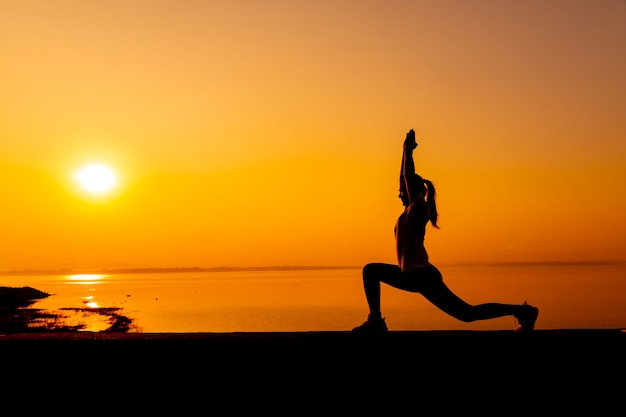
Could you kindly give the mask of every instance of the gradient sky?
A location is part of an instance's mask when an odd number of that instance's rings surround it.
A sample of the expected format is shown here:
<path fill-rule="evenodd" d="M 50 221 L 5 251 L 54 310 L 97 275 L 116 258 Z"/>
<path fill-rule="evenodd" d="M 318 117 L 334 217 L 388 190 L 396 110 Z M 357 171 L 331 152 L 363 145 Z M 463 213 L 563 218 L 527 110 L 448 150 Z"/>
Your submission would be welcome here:
<path fill-rule="evenodd" d="M 437 186 L 441 231 L 428 227 L 426 242 L 433 264 L 458 262 L 624 260 L 626 247 L 626 6 L 624 0 L 429 1 L 288 1 L 112 0 L 0 1 L 0 186 L 2 190 L 0 270 L 43 268 L 190 267 L 293 265 L 361 265 L 371 261 L 394 262 L 393 225 L 403 206 L 397 196 L 402 143 L 407 130 L 416 129 L 419 146 L 415 154 L 418 172 Z M 118 172 L 119 186 L 111 193 L 94 198 L 80 191 L 72 175 L 89 160 L 108 164 Z"/>

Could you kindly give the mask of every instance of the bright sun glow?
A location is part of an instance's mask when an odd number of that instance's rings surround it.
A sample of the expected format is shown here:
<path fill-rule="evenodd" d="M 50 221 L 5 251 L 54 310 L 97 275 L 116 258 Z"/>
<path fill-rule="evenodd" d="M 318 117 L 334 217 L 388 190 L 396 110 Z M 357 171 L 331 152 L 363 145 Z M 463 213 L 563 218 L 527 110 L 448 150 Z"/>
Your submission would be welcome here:
<path fill-rule="evenodd" d="M 84 190 L 91 193 L 102 193 L 110 190 L 115 187 L 117 180 L 115 173 L 112 169 L 105 165 L 96 163 L 92 163 L 85 166 L 76 172 L 76 179 Z"/>

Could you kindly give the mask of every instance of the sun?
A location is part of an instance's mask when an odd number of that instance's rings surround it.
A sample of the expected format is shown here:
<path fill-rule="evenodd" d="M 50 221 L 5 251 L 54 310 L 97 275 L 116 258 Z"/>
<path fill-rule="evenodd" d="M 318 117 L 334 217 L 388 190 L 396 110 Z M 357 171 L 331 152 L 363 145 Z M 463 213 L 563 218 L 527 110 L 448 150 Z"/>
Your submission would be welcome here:
<path fill-rule="evenodd" d="M 90 163 L 80 168 L 75 174 L 75 178 L 83 189 L 88 192 L 94 194 L 100 194 L 111 190 L 117 185 L 117 177 L 114 171 L 107 165 L 99 163 Z"/>

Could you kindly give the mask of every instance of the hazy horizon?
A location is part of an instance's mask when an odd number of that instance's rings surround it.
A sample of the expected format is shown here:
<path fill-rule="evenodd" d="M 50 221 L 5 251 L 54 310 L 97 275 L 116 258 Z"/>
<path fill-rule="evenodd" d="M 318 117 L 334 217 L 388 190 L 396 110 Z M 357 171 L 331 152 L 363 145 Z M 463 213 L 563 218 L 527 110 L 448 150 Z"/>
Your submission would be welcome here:
<path fill-rule="evenodd" d="M 83 273 L 87 271 L 91 273 L 136 273 L 177 272 L 181 273 L 194 272 L 209 272 L 214 271 L 218 272 L 235 271 L 285 271 L 292 270 L 296 271 L 315 270 L 334 270 L 361 269 L 364 265 L 343 265 L 260 265 L 258 266 L 229 266 L 207 267 L 192 266 L 166 267 L 133 267 L 119 268 L 81 269 L 66 268 L 54 269 L 30 269 L 0 270 L 0 275 L 6 275 L 17 274 L 21 275 L 38 274 L 60 274 Z M 622 265 L 626 264 L 626 260 L 602 260 L 560 261 L 553 261 L 504 262 L 467 262 L 445 263 L 437 265 L 443 268 L 466 267 L 506 267 L 517 266 L 521 267 L 528 266 L 583 266 Z"/>

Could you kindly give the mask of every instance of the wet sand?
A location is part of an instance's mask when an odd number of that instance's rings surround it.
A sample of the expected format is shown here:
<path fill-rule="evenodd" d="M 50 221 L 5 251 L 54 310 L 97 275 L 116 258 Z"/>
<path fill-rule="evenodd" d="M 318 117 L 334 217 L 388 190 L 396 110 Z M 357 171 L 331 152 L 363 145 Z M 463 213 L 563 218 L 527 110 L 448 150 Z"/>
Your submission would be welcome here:
<path fill-rule="evenodd" d="M 354 334 L 350 332 L 226 333 L 127 333 L 49 332 L 0 335 L 0 351 L 9 370 L 3 374 L 6 394 L 37 382 L 43 390 L 40 394 L 56 398 L 64 395 L 84 401 L 86 396 L 97 400 L 101 411 L 124 397 L 127 405 L 139 412 L 162 411 L 176 406 L 177 415 L 222 410 L 232 414 L 249 411 L 289 415 L 313 412 L 383 412 L 387 415 L 403 412 L 438 414 L 446 412 L 468 411 L 492 414 L 591 412 L 597 415 L 622 407 L 626 366 L 626 333 L 619 329 L 536 330 L 527 336 L 508 331 L 393 331 L 380 335 Z"/>

